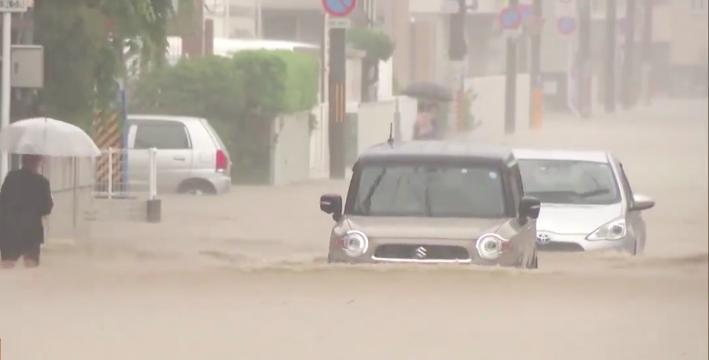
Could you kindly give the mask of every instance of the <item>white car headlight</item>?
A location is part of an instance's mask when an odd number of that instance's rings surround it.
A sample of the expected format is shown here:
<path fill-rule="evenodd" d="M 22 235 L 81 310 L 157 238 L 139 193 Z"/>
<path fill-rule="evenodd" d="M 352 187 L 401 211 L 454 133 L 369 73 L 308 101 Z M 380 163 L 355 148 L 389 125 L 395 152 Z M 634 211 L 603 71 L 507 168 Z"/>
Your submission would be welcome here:
<path fill-rule="evenodd" d="M 344 252 L 349 256 L 354 258 L 359 257 L 367 253 L 369 245 L 369 241 L 367 236 L 363 233 L 359 231 L 348 231 L 342 239 L 342 247 Z"/>
<path fill-rule="evenodd" d="M 489 260 L 495 260 L 499 259 L 502 254 L 507 250 L 509 244 L 509 240 L 505 239 L 500 236 L 496 234 L 487 234 L 482 236 L 477 240 L 476 247 L 479 255 L 482 259 Z"/>
<path fill-rule="evenodd" d="M 586 237 L 590 241 L 609 240 L 620 240 L 626 237 L 627 231 L 626 223 L 625 219 L 618 219 L 605 224 Z"/>

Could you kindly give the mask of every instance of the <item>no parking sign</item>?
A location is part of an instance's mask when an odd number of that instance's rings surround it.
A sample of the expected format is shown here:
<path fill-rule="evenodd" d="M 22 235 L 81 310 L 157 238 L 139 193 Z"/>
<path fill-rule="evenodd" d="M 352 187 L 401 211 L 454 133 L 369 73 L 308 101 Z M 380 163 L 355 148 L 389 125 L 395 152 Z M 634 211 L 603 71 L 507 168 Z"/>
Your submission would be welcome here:
<path fill-rule="evenodd" d="M 346 17 L 352 13 L 356 7 L 356 0 L 322 0 L 324 10 L 330 15 L 336 17 Z"/>
<path fill-rule="evenodd" d="M 569 35 L 575 32 L 578 26 L 577 15 L 577 0 L 558 0 L 556 4 L 557 28 L 559 32 L 563 35 Z"/>

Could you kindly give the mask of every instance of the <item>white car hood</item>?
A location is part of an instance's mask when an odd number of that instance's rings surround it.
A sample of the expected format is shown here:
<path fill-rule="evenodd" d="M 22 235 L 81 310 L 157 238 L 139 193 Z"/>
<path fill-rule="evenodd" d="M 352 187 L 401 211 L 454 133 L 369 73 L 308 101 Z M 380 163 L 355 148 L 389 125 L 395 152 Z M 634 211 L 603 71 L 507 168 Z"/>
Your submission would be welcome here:
<path fill-rule="evenodd" d="M 601 226 L 622 216 L 623 212 L 622 203 L 610 205 L 572 205 L 550 204 L 543 204 L 541 208 L 540 216 L 537 222 L 537 231 L 548 232 L 558 234 L 570 234 L 587 235 L 595 231 Z"/>

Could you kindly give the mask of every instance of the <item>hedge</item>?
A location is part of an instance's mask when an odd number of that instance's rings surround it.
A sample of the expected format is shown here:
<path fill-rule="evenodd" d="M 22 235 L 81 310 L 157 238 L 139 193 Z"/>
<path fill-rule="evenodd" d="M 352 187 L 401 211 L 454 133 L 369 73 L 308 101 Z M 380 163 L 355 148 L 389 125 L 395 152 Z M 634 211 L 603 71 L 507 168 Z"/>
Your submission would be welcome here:
<path fill-rule="evenodd" d="M 181 60 L 175 67 L 162 68 L 144 76 L 132 85 L 131 111 L 201 117 L 208 119 L 217 130 L 228 148 L 234 163 L 232 177 L 237 183 L 264 183 L 270 180 L 271 138 L 271 126 L 275 118 L 280 114 L 309 110 L 316 104 L 318 87 L 318 67 L 314 58 L 306 54 L 282 51 L 271 51 L 261 50 L 239 52 L 233 58 L 211 57 Z"/>

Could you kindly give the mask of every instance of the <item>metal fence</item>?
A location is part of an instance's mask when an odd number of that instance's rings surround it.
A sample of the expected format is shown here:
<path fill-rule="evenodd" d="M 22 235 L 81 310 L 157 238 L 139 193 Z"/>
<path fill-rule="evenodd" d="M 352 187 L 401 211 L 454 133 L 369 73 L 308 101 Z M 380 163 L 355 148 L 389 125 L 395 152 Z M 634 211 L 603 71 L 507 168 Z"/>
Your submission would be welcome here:
<path fill-rule="evenodd" d="M 101 155 L 95 159 L 95 179 L 94 196 L 98 198 L 111 199 L 134 199 L 145 198 L 152 200 L 157 199 L 157 149 L 132 150 L 109 148 L 103 150 Z"/>

